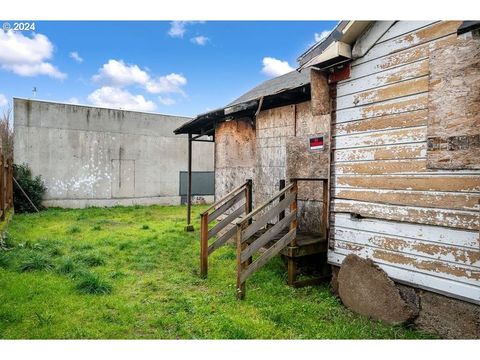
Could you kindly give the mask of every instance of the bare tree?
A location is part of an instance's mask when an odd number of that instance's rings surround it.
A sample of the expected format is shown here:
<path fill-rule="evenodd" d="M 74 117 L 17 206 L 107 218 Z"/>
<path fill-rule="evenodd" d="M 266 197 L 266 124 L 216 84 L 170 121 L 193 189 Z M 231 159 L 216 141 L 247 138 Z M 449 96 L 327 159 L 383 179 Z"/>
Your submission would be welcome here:
<path fill-rule="evenodd" d="M 0 143 L 3 153 L 5 157 L 13 157 L 13 125 L 11 121 L 12 119 L 12 110 L 10 106 L 3 110 L 3 113 L 0 118 Z"/>

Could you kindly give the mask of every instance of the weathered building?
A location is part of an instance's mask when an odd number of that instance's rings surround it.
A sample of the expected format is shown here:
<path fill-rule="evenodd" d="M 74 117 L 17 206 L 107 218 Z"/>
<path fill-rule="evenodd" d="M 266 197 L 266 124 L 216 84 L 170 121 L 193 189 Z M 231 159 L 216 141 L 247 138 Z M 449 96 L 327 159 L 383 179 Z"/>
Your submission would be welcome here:
<path fill-rule="evenodd" d="M 171 205 L 180 204 L 180 173 L 187 170 L 187 137 L 174 137 L 172 131 L 189 118 L 156 114 L 15 98 L 14 103 L 14 123 L 15 137 L 14 160 L 18 164 L 27 163 L 31 168 L 34 175 L 41 175 L 46 183 L 47 191 L 44 202 L 45 206 L 75 207 L 144 204 L 160 204 Z M 213 144 L 195 144 L 194 171 L 213 171 Z M 207 195 L 206 200 L 212 200 Z"/>
<path fill-rule="evenodd" d="M 223 108 L 200 116 L 175 131 L 179 133 L 215 132 L 217 177 L 216 196 L 221 196 L 247 178 L 253 178 L 254 202 L 256 206 L 275 192 L 281 179 L 329 179 L 328 193 L 323 194 L 313 181 L 299 187 L 299 228 L 315 232 L 322 216 L 328 216 L 329 234 L 328 263 L 338 267 L 349 253 L 370 259 L 396 282 L 480 305 L 480 41 L 475 24 L 458 21 L 342 21 L 327 37 L 300 56 L 298 72 L 293 72 L 266 82 Z M 479 335 L 478 306 L 464 312 L 462 316 Z M 443 311 L 464 308 L 464 302 L 442 302 Z M 328 214 L 321 214 L 320 198 L 328 196 Z M 316 146 L 318 139 L 323 147 L 319 152 Z"/>

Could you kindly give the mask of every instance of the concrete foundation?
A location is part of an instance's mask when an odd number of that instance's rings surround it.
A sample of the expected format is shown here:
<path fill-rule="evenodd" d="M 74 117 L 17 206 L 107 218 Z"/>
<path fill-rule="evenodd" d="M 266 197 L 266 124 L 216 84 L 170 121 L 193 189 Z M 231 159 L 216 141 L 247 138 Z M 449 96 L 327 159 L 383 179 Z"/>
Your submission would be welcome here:
<path fill-rule="evenodd" d="M 173 130 L 190 119 L 183 117 L 156 114 L 20 99 L 14 99 L 14 120 L 15 140 L 14 159 L 15 163 L 27 163 L 31 168 L 34 175 L 42 175 L 48 190 L 44 202 L 46 206 L 56 206 L 73 208 L 91 206 L 106 206 L 139 204 L 146 205 L 152 204 L 173 205 L 180 204 L 179 184 L 180 171 L 187 171 L 187 136 L 173 135 Z M 214 171 L 214 147 L 212 143 L 193 143 L 193 171 Z M 210 202 L 214 197 L 206 197 Z"/>

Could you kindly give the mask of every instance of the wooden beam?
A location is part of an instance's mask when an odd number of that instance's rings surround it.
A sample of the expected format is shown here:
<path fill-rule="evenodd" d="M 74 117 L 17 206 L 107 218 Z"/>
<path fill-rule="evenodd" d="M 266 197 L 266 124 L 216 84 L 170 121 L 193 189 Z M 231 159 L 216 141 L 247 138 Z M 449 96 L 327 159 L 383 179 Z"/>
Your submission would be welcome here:
<path fill-rule="evenodd" d="M 221 221 L 213 228 L 208 231 L 208 238 L 210 238 L 215 235 L 226 226 L 230 223 L 236 218 L 243 213 L 244 213 L 244 205 L 241 205 L 241 206 L 227 216 Z"/>
<path fill-rule="evenodd" d="M 270 209 L 264 214 L 262 215 L 249 226 L 245 229 L 242 235 L 242 241 L 244 242 L 250 238 L 253 235 L 261 228 L 266 225 L 268 221 L 275 217 L 293 202 L 295 198 L 296 194 L 292 193 L 287 195 L 285 199 L 281 201 Z"/>
<path fill-rule="evenodd" d="M 296 213 L 291 213 L 286 217 L 278 222 L 247 247 L 242 253 L 241 260 L 244 261 L 254 254 L 258 250 L 265 245 L 270 241 L 284 229 L 293 219 L 296 215 Z"/>
<path fill-rule="evenodd" d="M 192 183 L 192 135 L 190 132 L 188 135 L 188 178 L 187 201 L 187 224 L 185 228 L 185 231 L 189 232 L 194 231 L 194 227 L 191 223 L 191 205 Z"/>

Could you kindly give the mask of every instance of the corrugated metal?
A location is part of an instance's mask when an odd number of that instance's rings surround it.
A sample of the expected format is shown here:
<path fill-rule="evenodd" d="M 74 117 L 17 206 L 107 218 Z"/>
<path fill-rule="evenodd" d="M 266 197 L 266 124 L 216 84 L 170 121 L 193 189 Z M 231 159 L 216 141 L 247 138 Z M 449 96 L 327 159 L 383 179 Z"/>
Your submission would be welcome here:
<path fill-rule="evenodd" d="M 339 265 L 347 254 L 352 253 L 374 259 L 393 279 L 480 304 L 480 219 L 478 205 L 480 198 L 480 171 L 468 170 L 431 170 L 426 167 L 426 137 L 428 110 L 429 54 L 432 50 L 455 42 L 460 22 L 401 22 L 393 25 L 364 56 L 352 62 L 351 77 L 337 85 L 336 110 L 333 123 L 332 202 L 332 226 L 331 237 L 333 249 L 329 254 L 329 262 Z M 350 213 L 359 213 L 364 219 L 350 219 Z"/>

